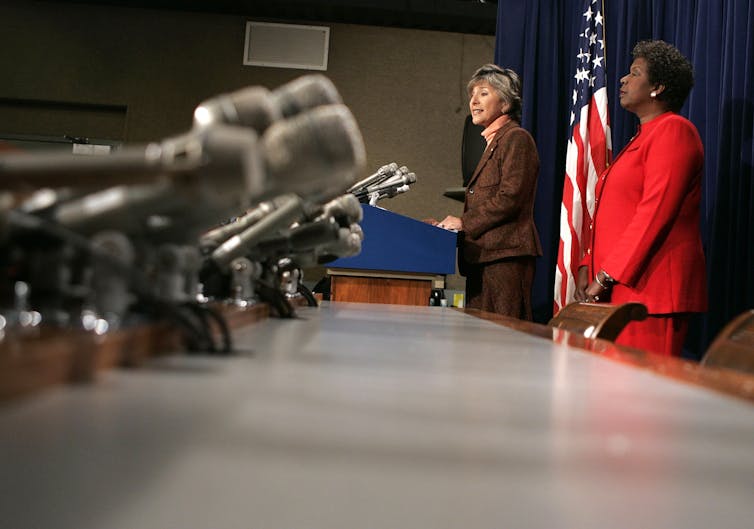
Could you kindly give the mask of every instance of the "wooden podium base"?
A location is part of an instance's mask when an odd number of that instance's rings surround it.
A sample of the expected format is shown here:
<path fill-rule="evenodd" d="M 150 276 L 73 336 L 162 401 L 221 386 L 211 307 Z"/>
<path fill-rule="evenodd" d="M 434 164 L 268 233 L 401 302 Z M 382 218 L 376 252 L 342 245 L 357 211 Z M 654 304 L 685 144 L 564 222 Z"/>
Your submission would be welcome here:
<path fill-rule="evenodd" d="M 396 273 L 380 271 L 373 272 L 362 270 L 334 269 L 328 269 L 327 273 L 331 278 L 331 301 L 427 306 L 432 288 L 444 288 L 445 280 L 443 275 L 403 273 Z"/>

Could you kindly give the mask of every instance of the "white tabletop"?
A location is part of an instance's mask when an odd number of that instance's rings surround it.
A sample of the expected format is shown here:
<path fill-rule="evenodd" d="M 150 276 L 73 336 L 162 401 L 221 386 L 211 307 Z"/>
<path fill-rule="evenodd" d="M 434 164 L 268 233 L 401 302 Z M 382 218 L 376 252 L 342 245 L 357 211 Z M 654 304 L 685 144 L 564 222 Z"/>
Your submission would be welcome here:
<path fill-rule="evenodd" d="M 308 528 L 744 528 L 754 521 L 754 407 L 750 402 L 670 379 L 491 323 L 452 309 L 342 303 L 301 309 L 296 320 L 271 319 L 237 332 L 238 355 L 228 358 L 177 355 L 160 359 L 144 369 L 109 371 L 91 385 L 58 388 L 0 406 L 0 527 L 17 529 Z"/>

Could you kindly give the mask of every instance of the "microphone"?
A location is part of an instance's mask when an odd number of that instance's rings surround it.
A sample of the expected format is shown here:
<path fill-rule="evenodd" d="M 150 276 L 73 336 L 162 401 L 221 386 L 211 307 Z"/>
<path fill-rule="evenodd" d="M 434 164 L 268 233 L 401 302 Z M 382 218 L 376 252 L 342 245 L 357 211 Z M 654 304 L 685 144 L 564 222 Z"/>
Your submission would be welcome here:
<path fill-rule="evenodd" d="M 322 206 L 322 213 L 316 217 L 318 219 L 326 216 L 330 216 L 334 218 L 342 225 L 348 225 L 352 223 L 357 223 L 361 221 L 363 217 L 363 211 L 358 200 L 353 194 L 347 193 L 330 201 Z"/>
<path fill-rule="evenodd" d="M 369 195 L 369 205 L 375 206 L 378 201 L 384 198 L 392 198 L 398 195 L 409 191 L 410 189 L 409 185 L 404 185 L 399 187 L 395 187 L 385 190 L 373 193 Z"/>
<path fill-rule="evenodd" d="M 144 145 L 125 147 L 107 155 L 97 156 L 86 156 L 56 151 L 40 151 L 32 153 L 16 153 L 0 156 L 0 187 L 21 190 L 31 187 L 62 187 L 74 184 L 78 187 L 104 188 L 119 184 L 133 184 L 148 183 L 168 173 L 178 173 L 197 170 L 206 163 L 206 142 L 214 135 L 218 135 L 221 127 L 215 127 L 210 131 L 193 131 Z M 256 143 L 256 136 L 247 131 L 231 140 L 229 132 L 222 135 L 234 146 L 240 141 Z"/>
<path fill-rule="evenodd" d="M 339 227 L 337 237 L 330 241 L 319 245 L 305 252 L 301 251 L 295 253 L 291 257 L 301 266 L 318 266 L 342 257 L 347 257 L 357 255 L 361 250 L 361 244 L 363 240 L 363 232 L 361 228 L 358 224 L 354 223 L 347 227 Z"/>
<path fill-rule="evenodd" d="M 293 195 L 287 195 L 278 200 L 275 208 L 246 229 L 228 239 L 214 250 L 211 255 L 211 259 L 217 264 L 220 269 L 226 269 L 234 259 L 249 253 L 250 249 L 260 245 L 264 239 L 270 238 L 281 230 L 289 227 L 304 215 L 304 204 L 300 197 Z"/>
<path fill-rule="evenodd" d="M 273 212 L 283 207 L 292 200 L 296 200 L 306 213 L 304 217 L 313 220 L 321 220 L 327 217 L 332 217 L 341 225 L 362 221 L 363 212 L 359 202 L 352 194 L 345 194 L 325 204 L 314 207 L 294 195 L 286 194 L 262 203 L 231 222 L 213 229 L 201 236 L 199 246 L 206 251 L 215 251 L 222 243 L 228 243 L 231 237 L 244 233 L 243 238 L 251 235 L 245 231 L 254 226 Z M 246 240 L 247 247 L 259 240 L 257 237 L 254 241 Z M 291 224 L 297 221 L 296 217 L 292 217 Z M 263 229 L 259 225 L 256 230 Z"/>
<path fill-rule="evenodd" d="M 170 166 L 174 167 L 173 162 L 164 159 L 162 146 L 158 143 L 151 143 L 143 147 L 124 148 L 107 155 L 97 156 L 88 156 L 50 151 L 44 152 L 7 154 L 0 157 L 0 187 L 9 190 L 20 190 L 43 187 L 57 188 L 74 185 L 78 187 L 101 188 L 124 183 L 143 183 L 152 181 Z M 185 166 L 198 163 L 197 154 L 188 149 L 182 161 Z"/>
<path fill-rule="evenodd" d="M 278 258 L 304 252 L 310 251 L 324 244 L 331 243 L 339 237 L 341 228 L 335 220 L 330 217 L 297 226 L 291 229 L 289 233 L 275 238 L 263 241 L 251 251 L 251 255 L 260 259 Z"/>
<path fill-rule="evenodd" d="M 320 74 L 314 74 L 300 77 L 271 91 L 259 86 L 248 87 L 232 93 L 216 96 L 201 103 L 194 111 L 194 128 L 202 128 L 219 123 L 239 125 L 252 128 L 261 135 L 274 122 L 319 106 L 342 103 L 342 99 L 334 85 L 328 78 Z"/>
<path fill-rule="evenodd" d="M 89 275 L 89 290 L 87 297 L 90 304 L 96 308 L 97 313 L 111 324 L 116 324 L 123 318 L 134 299 L 130 289 L 131 282 L 128 276 L 123 273 L 123 267 L 132 267 L 136 259 L 136 250 L 126 236 L 121 233 L 112 231 L 102 231 L 92 238 L 91 243 L 96 253 L 106 255 L 110 258 L 106 260 L 96 257 L 92 260 Z M 112 265 L 112 260 L 118 261 L 123 266 L 117 267 Z"/>
<path fill-rule="evenodd" d="M 50 212 L 51 219 L 73 230 L 86 232 L 113 229 L 129 232 L 151 228 L 149 222 L 159 215 L 167 217 L 181 216 L 185 230 L 196 224 L 216 223 L 226 217 L 228 209 L 239 202 L 239 197 L 246 186 L 246 174 L 261 172 L 258 150 L 258 138 L 252 130 L 222 125 L 201 132 L 168 139 L 160 144 L 151 144 L 142 150 L 144 164 L 162 168 L 154 174 L 150 184 L 116 186 L 84 195 L 61 203 Z M 61 158 L 58 168 L 62 171 L 74 168 L 84 174 L 99 174 L 101 157 L 80 157 L 68 154 L 69 158 Z M 257 175 L 256 180 L 263 179 Z"/>
<path fill-rule="evenodd" d="M 145 167 L 157 158 L 161 169 L 158 181 L 150 185 L 113 187 L 62 203 L 53 212 L 53 219 L 75 230 L 100 230 L 108 226 L 125 231 L 143 229 L 148 218 L 157 215 L 179 215 L 183 224 L 214 225 L 227 218 L 229 212 L 276 195 L 291 193 L 307 196 L 327 191 L 331 193 L 345 189 L 364 162 L 365 156 L 363 141 L 353 116 L 345 105 L 329 105 L 316 108 L 290 119 L 273 124 L 261 139 L 250 129 L 221 124 L 152 146 L 142 152 Z M 99 174 L 99 156 L 73 162 L 77 170 L 85 165 L 90 174 Z M 67 169 L 60 158 L 57 169 Z"/>
<path fill-rule="evenodd" d="M 358 224 L 353 224 L 347 228 L 340 227 L 338 238 L 330 244 L 324 245 L 318 248 L 318 258 L 321 259 L 323 255 L 341 257 L 346 257 L 356 255 L 361 252 L 361 243 L 363 240 L 363 232 L 361 228 Z"/>
<path fill-rule="evenodd" d="M 229 94 L 221 94 L 199 104 L 194 111 L 193 125 L 195 129 L 201 129 L 220 123 L 239 125 L 250 127 L 260 134 L 274 122 L 282 118 L 282 114 L 271 98 L 269 90 L 260 86 L 251 86 Z"/>
<path fill-rule="evenodd" d="M 272 125 L 262 137 L 266 165 L 270 174 L 266 182 L 268 189 L 267 193 L 294 192 L 308 196 L 345 190 L 352 184 L 356 173 L 364 166 L 366 157 L 363 141 L 356 120 L 345 105 L 325 105 Z"/>
<path fill-rule="evenodd" d="M 235 257 L 229 264 L 230 271 L 235 277 L 235 268 L 239 262 L 254 263 L 261 269 L 264 262 L 275 261 L 302 252 L 313 253 L 313 249 L 320 245 L 331 243 L 340 236 L 340 228 L 333 218 L 326 218 L 293 228 L 287 233 L 262 241 L 253 248 L 247 248 L 244 256 Z M 208 259 L 203 265 L 201 275 L 206 291 L 213 296 L 224 296 L 223 276 L 227 276 L 228 270 L 224 270 L 214 259 Z"/>
<path fill-rule="evenodd" d="M 348 227 L 342 227 L 331 218 L 326 218 L 293 228 L 289 234 L 273 239 L 264 241 L 251 253 L 255 258 L 262 259 L 288 257 L 303 266 L 318 265 L 332 260 L 338 257 L 345 257 L 358 254 L 361 250 L 361 242 L 363 238 L 363 233 L 360 226 L 355 223 Z"/>
<path fill-rule="evenodd" d="M 271 94 L 272 102 L 280 111 L 283 117 L 287 118 L 319 106 L 344 103 L 332 80 L 321 74 L 313 74 L 300 77 L 275 89 Z"/>
<path fill-rule="evenodd" d="M 381 191 L 382 190 L 404 185 L 409 185 L 416 182 L 416 176 L 414 172 L 402 173 L 398 172 L 393 176 L 376 185 L 368 187 L 367 192 Z"/>
<path fill-rule="evenodd" d="M 360 235 L 359 242 L 364 236 L 358 223 L 361 219 L 363 213 L 360 205 L 353 195 L 349 194 L 325 204 L 322 208 L 322 213 L 313 220 L 306 223 L 294 224 L 305 215 L 306 204 L 297 195 L 287 195 L 277 198 L 274 202 L 274 208 L 249 227 L 232 236 L 213 251 L 210 258 L 221 271 L 227 269 L 236 258 L 245 255 L 260 256 L 287 255 L 293 252 L 303 252 L 311 250 L 316 246 L 326 243 L 332 244 L 339 234 L 342 239 L 347 237 L 340 232 L 343 226 L 356 226 L 349 229 L 349 233 L 356 230 Z M 354 250 L 349 246 L 349 251 Z"/>
<path fill-rule="evenodd" d="M 199 243 L 200 247 L 206 250 L 213 250 L 231 237 L 240 233 L 255 224 L 285 203 L 290 199 L 290 195 L 283 195 L 268 201 L 262 202 L 242 215 L 227 223 L 211 230 L 202 235 Z"/>
<path fill-rule="evenodd" d="M 404 186 L 397 187 L 380 192 L 377 195 L 377 199 L 375 202 L 380 199 L 385 198 L 392 198 L 399 194 L 401 194 L 409 191 L 410 189 L 409 185 L 402 185 Z"/>
<path fill-rule="evenodd" d="M 234 185 L 234 191 L 245 190 L 247 198 L 256 201 L 284 193 L 295 193 L 307 196 L 342 190 L 351 184 L 356 174 L 364 165 L 366 156 L 363 140 L 355 119 L 348 108 L 340 103 L 320 106 L 271 125 L 255 145 L 256 133 L 246 128 L 219 124 L 206 130 L 211 131 L 228 132 L 205 134 L 205 165 L 214 171 L 208 176 L 215 180 L 213 187 L 218 186 L 216 169 L 228 167 Z M 232 136 L 245 137 L 245 144 Z"/>
<path fill-rule="evenodd" d="M 347 191 L 352 192 L 356 190 L 365 188 L 370 185 L 372 185 L 378 181 L 390 176 L 399 170 L 396 163 L 392 162 L 379 168 L 377 172 L 361 180 L 350 187 Z"/>
<path fill-rule="evenodd" d="M 405 174 L 399 173 L 387 179 L 378 185 L 372 186 L 366 189 L 360 190 L 354 193 L 354 196 L 361 202 L 369 201 L 374 195 L 383 198 L 387 196 L 392 197 L 396 194 L 408 191 L 410 184 L 416 183 L 416 175 L 411 172 Z M 396 190 L 401 189 L 401 191 Z"/>

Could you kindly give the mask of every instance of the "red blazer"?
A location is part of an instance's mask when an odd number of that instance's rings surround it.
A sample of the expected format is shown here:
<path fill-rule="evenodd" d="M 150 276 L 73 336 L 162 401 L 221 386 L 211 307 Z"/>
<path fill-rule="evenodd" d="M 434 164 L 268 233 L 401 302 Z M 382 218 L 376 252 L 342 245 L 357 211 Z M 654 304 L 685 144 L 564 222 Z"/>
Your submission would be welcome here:
<path fill-rule="evenodd" d="M 534 222 L 533 212 L 539 165 L 539 158 L 534 140 L 528 132 L 513 121 L 508 121 L 497 133 L 485 150 L 466 187 L 464 210 L 462 217 L 463 233 L 461 256 L 466 263 L 484 263 L 508 257 L 542 255 L 541 245 Z"/>
<path fill-rule="evenodd" d="M 700 234 L 700 210 L 703 149 L 697 130 L 690 121 L 674 113 L 668 112 L 643 125 L 613 163 L 600 177 L 597 183 L 591 246 L 582 264 L 589 264 L 591 277 L 601 268 L 619 282 L 612 288 L 611 303 L 636 301 L 646 305 L 650 313 L 701 312 L 707 310 L 707 296 L 705 261 Z"/>

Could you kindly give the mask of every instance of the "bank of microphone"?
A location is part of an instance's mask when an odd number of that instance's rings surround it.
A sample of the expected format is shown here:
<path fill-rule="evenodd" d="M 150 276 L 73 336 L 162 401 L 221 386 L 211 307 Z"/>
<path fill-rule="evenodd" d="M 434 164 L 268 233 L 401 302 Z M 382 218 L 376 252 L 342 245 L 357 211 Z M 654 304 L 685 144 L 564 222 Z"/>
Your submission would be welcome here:
<path fill-rule="evenodd" d="M 300 252 L 312 250 L 307 244 L 331 244 L 340 239 L 348 239 L 346 235 L 337 233 L 337 229 L 346 228 L 353 233 L 352 225 L 358 226 L 363 214 L 359 202 L 349 193 L 336 198 L 323 205 L 311 204 L 294 194 L 286 194 L 260 204 L 232 222 L 209 231 L 200 237 L 200 247 L 218 270 L 226 270 L 235 259 L 242 256 L 257 259 L 271 257 L 270 252 L 280 252 L 279 257 L 286 252 Z M 352 250 L 343 248 L 343 253 Z"/>
<path fill-rule="evenodd" d="M 330 216 L 299 225 L 290 229 L 288 233 L 264 241 L 249 251 L 249 257 L 257 260 L 278 259 L 284 257 L 288 257 L 302 266 L 313 264 L 311 261 L 324 254 L 344 257 L 357 254 L 361 249 L 361 242 L 363 235 L 358 224 L 343 226 Z"/>
<path fill-rule="evenodd" d="M 361 202 L 373 205 L 379 200 L 385 198 L 391 198 L 399 194 L 407 192 L 410 188 L 410 185 L 416 182 L 416 175 L 404 166 L 396 170 L 391 176 L 351 192 Z"/>
<path fill-rule="evenodd" d="M 366 189 L 369 185 L 374 185 L 387 179 L 396 174 L 399 170 L 398 163 L 392 162 L 382 166 L 376 172 L 352 185 L 348 190 L 348 192 L 355 193 Z"/>

